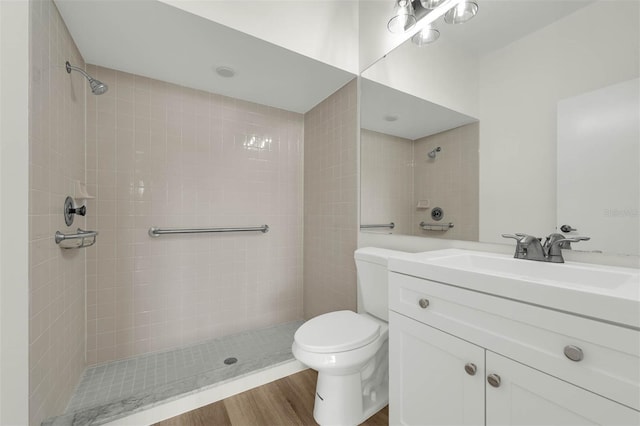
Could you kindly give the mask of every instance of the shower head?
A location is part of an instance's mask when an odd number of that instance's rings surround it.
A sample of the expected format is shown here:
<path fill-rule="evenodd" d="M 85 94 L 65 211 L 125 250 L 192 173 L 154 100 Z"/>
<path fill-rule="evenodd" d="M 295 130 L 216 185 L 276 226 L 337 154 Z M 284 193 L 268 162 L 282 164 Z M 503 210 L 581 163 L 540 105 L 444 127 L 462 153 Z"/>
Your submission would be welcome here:
<path fill-rule="evenodd" d="M 96 95 L 100 95 L 104 93 L 108 90 L 108 86 L 100 81 L 98 80 L 93 79 L 89 79 L 89 83 L 91 88 L 92 93 Z"/>
<path fill-rule="evenodd" d="M 73 70 L 80 72 L 88 81 L 92 92 L 95 95 L 100 95 L 104 93 L 108 90 L 108 86 L 100 81 L 95 79 L 90 76 L 83 70 L 79 67 L 73 66 L 67 61 L 65 65 L 66 65 L 66 70 L 69 74 Z"/>
<path fill-rule="evenodd" d="M 428 157 L 432 159 L 435 159 L 437 154 L 437 152 L 439 152 L 441 151 L 441 147 L 436 147 L 438 148 L 435 148 L 428 153 Z"/>

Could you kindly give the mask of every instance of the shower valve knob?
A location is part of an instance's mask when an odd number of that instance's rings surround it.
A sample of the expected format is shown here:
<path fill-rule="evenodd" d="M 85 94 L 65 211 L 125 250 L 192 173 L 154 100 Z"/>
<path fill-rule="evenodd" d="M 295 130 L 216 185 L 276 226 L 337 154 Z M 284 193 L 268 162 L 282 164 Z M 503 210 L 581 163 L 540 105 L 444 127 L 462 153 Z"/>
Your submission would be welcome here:
<path fill-rule="evenodd" d="M 69 211 L 70 214 L 76 214 L 81 216 L 85 216 L 86 214 L 86 206 L 80 206 L 82 207 L 74 208 L 70 208 Z"/>

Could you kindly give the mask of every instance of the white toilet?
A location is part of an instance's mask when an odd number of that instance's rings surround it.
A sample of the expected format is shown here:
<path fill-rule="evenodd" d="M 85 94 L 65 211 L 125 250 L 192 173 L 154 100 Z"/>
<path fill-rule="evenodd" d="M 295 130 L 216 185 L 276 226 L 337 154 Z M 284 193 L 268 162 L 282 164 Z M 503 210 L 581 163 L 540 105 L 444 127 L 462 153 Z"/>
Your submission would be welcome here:
<path fill-rule="evenodd" d="M 388 404 L 388 290 L 387 267 L 388 258 L 400 252 L 377 248 L 363 248 L 355 251 L 354 255 L 358 274 L 358 314 L 351 311 L 340 311 L 323 314 L 304 323 L 296 332 L 292 348 L 295 359 L 318 371 L 314 409 L 314 418 L 321 425 L 355 425 L 361 423 Z"/>

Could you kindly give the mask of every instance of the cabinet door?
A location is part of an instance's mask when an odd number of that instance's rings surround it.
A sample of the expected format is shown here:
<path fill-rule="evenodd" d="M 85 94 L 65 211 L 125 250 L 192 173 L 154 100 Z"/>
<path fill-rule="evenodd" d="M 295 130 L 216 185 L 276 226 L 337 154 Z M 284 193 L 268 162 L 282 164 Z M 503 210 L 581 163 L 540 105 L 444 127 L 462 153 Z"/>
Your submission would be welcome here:
<path fill-rule="evenodd" d="M 390 425 L 484 425 L 484 349 L 436 329 L 403 316 L 394 312 L 390 312 L 389 346 L 390 356 Z M 476 370 L 474 375 L 467 373 L 464 366 L 468 363 L 474 363 Z"/>
<path fill-rule="evenodd" d="M 497 374 L 501 383 L 496 387 L 487 382 L 486 399 L 486 417 L 487 425 L 606 425 L 640 425 L 640 412 L 634 410 L 588 391 L 487 350 L 486 359 L 486 375 Z"/>

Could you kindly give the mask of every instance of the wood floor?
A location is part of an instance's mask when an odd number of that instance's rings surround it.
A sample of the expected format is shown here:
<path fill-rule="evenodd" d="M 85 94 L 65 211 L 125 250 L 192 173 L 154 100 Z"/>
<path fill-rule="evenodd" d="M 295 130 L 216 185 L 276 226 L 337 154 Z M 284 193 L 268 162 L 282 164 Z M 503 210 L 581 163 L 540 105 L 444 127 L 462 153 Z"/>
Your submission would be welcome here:
<path fill-rule="evenodd" d="M 317 372 L 309 369 L 245 392 L 158 423 L 155 426 L 262 426 L 298 425 L 318 425 L 313 418 L 313 410 Z M 362 424 L 368 426 L 385 426 L 389 425 L 388 416 L 388 406 Z"/>

